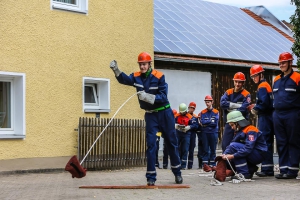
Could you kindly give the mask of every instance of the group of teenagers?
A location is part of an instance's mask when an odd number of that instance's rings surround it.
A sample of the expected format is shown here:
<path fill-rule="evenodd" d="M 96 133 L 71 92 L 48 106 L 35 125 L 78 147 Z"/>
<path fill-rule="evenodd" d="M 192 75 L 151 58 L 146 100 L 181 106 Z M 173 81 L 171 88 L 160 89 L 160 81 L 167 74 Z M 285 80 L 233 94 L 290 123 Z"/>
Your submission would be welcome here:
<path fill-rule="evenodd" d="M 266 81 L 264 77 L 264 68 L 260 65 L 255 65 L 250 68 L 250 78 L 258 85 L 256 95 L 256 103 L 251 105 L 251 94 L 244 88 L 246 77 L 242 72 L 237 72 L 233 78 L 234 88 L 227 90 L 220 99 L 220 105 L 225 123 L 222 136 L 222 153 L 219 157 L 229 162 L 233 169 L 247 179 L 251 179 L 254 173 L 261 177 L 274 176 L 273 150 L 274 134 L 275 134 L 277 150 L 279 157 L 279 165 L 280 173 L 275 175 L 276 179 L 294 179 L 298 176 L 300 155 L 300 74 L 292 69 L 293 57 L 289 52 L 280 53 L 278 62 L 281 73 L 275 77 L 272 87 Z M 213 168 L 215 166 L 216 148 L 218 137 L 219 111 L 213 108 L 213 99 L 209 94 L 204 98 L 206 108 L 197 115 L 193 114 L 197 105 L 192 101 L 188 106 L 183 103 L 179 105 L 178 113 L 171 109 L 167 96 L 168 86 L 163 73 L 152 68 L 152 59 L 149 53 L 143 52 L 138 55 L 139 71 L 127 75 L 121 71 L 114 59 L 110 65 L 119 83 L 135 87 L 137 92 L 140 108 L 145 111 L 147 153 L 147 164 L 146 179 L 149 186 L 155 185 L 157 172 L 155 167 L 159 166 L 157 152 L 158 137 L 164 137 L 164 156 L 163 167 L 167 168 L 168 155 L 170 159 L 170 167 L 175 177 L 175 183 L 180 184 L 184 181 L 180 173 L 182 169 L 192 169 L 196 136 L 198 136 L 198 151 L 199 167 L 206 166 Z M 259 119 L 256 127 L 250 124 L 249 119 L 250 112 Z M 257 173 L 257 169 L 261 162 L 261 171 Z"/>

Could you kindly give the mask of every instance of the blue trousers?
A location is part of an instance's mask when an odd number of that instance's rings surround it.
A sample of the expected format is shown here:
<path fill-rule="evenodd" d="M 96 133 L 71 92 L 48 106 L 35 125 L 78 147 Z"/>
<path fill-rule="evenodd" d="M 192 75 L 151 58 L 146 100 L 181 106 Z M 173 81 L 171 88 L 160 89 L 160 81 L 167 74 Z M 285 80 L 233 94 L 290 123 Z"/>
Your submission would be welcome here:
<path fill-rule="evenodd" d="M 196 134 L 197 134 L 198 142 L 198 151 L 197 155 L 199 164 L 199 168 L 202 168 L 202 163 L 203 155 L 204 149 L 203 151 L 202 137 L 202 133 L 201 131 L 197 131 Z"/>
<path fill-rule="evenodd" d="M 185 133 L 177 130 L 177 135 L 179 147 L 179 153 L 181 161 L 181 168 L 184 169 L 186 168 L 187 162 L 188 153 L 190 142 L 190 138 L 191 132 L 189 131 Z M 171 153 L 170 151 L 169 153 Z"/>
<path fill-rule="evenodd" d="M 280 173 L 293 175 L 297 175 L 299 170 L 300 152 L 300 110 L 287 110 L 283 111 L 273 111 L 273 117 L 274 129 L 276 138 L 276 142 L 279 158 L 279 163 Z"/>
<path fill-rule="evenodd" d="M 156 181 L 156 170 L 155 166 L 156 156 L 156 142 L 157 138 L 156 133 L 160 131 L 164 139 L 170 155 L 171 167 L 172 171 L 175 176 L 181 175 L 180 166 L 181 166 L 180 161 L 178 150 L 178 141 L 176 136 L 175 127 L 174 128 L 175 121 L 173 113 L 170 107 L 169 108 L 158 112 L 149 113 L 145 113 L 146 129 L 147 154 L 147 169 L 146 176 L 147 180 L 152 180 Z"/>
<path fill-rule="evenodd" d="M 229 145 L 233 138 L 234 134 L 234 130 L 230 127 L 228 123 L 226 123 L 224 127 L 224 129 L 222 139 L 222 151 L 224 152 L 227 146 L 229 146 Z"/>
<path fill-rule="evenodd" d="M 234 166 L 234 167 L 238 174 L 239 173 L 240 173 L 244 175 L 253 175 L 253 173 L 258 169 L 254 166 L 257 164 L 261 163 L 264 159 L 263 154 L 262 156 L 261 152 L 256 149 L 253 149 L 253 150 L 248 156 L 239 158 L 235 158 L 230 162 L 235 165 Z M 241 149 L 245 148 L 245 145 L 241 143 L 233 142 L 226 148 L 224 154 L 233 154 L 239 151 L 239 149 Z"/>
<path fill-rule="evenodd" d="M 273 153 L 274 139 L 274 134 L 273 123 L 272 114 L 267 114 L 269 115 L 259 115 L 258 118 L 258 128 L 262 133 L 266 142 L 268 148 L 267 153 L 265 156 L 265 160 L 262 161 L 261 170 L 262 172 L 269 173 L 274 173 Z"/>
<path fill-rule="evenodd" d="M 196 132 L 194 131 L 192 131 L 190 137 L 190 143 L 188 153 L 188 168 L 191 169 L 193 165 L 194 157 L 194 151 L 196 144 Z"/>
<path fill-rule="evenodd" d="M 202 135 L 203 151 L 203 164 L 208 164 L 214 166 L 215 166 L 215 160 L 214 162 L 216 155 L 216 150 L 218 135 L 218 133 L 207 133 L 204 131 L 203 133 L 202 131 Z"/>
<path fill-rule="evenodd" d="M 164 140 L 163 147 L 163 167 L 166 167 L 164 168 L 168 167 L 168 160 L 169 154 L 168 149 Z"/>

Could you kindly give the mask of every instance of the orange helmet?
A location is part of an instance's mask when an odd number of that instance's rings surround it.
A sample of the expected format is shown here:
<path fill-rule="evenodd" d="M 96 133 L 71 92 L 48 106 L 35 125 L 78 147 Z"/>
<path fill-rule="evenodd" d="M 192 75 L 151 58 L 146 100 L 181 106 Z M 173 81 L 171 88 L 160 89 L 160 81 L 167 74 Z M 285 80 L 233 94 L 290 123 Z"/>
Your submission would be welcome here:
<path fill-rule="evenodd" d="M 138 63 L 145 62 L 151 62 L 152 60 L 152 59 L 149 53 L 145 52 L 143 52 L 139 54 L 138 57 Z"/>
<path fill-rule="evenodd" d="M 234 76 L 233 80 L 238 81 L 246 81 L 245 75 L 241 72 L 237 72 Z"/>
<path fill-rule="evenodd" d="M 190 102 L 189 107 L 191 107 L 195 109 L 196 107 L 196 103 L 194 102 Z"/>
<path fill-rule="evenodd" d="M 213 98 L 209 95 L 205 96 L 204 102 L 205 101 L 213 101 Z"/>
<path fill-rule="evenodd" d="M 250 70 L 250 76 L 251 76 L 255 75 L 264 71 L 265 70 L 261 67 L 263 66 L 257 65 L 255 65 L 251 67 Z"/>
<path fill-rule="evenodd" d="M 178 113 L 176 109 L 172 109 L 174 116 Z"/>
<path fill-rule="evenodd" d="M 293 57 L 291 53 L 287 52 L 284 52 L 280 54 L 279 57 L 278 62 L 289 61 L 289 60 L 293 60 Z"/>

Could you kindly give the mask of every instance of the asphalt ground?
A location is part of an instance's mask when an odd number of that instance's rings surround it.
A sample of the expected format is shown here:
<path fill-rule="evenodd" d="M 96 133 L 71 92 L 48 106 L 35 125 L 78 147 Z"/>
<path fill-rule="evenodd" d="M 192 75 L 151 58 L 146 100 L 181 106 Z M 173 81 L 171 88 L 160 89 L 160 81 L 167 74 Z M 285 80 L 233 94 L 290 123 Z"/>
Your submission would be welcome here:
<path fill-rule="evenodd" d="M 170 199 L 174 200 L 193 199 L 244 199 L 285 200 L 300 199 L 300 180 L 293 179 L 285 180 L 279 180 L 273 177 L 261 178 L 254 175 L 253 182 L 243 182 L 236 184 L 230 183 L 228 178 L 221 186 L 211 186 L 212 173 L 207 173 L 196 168 L 197 164 L 196 162 L 192 170 L 182 170 L 183 184 L 188 184 L 191 188 L 183 189 L 80 189 L 81 186 L 118 185 L 146 185 L 146 180 L 145 176 L 146 168 L 144 167 L 110 171 L 88 171 L 86 176 L 80 179 L 72 178 L 70 173 L 59 169 L 28 170 L 26 171 L 7 171 L 4 173 L 0 173 L 0 199 L 3 200 L 62 200 L 72 200 L 109 199 L 140 200 L 147 199 L 159 200 Z M 157 169 L 157 178 L 156 185 L 175 184 L 175 179 L 170 169 Z"/>

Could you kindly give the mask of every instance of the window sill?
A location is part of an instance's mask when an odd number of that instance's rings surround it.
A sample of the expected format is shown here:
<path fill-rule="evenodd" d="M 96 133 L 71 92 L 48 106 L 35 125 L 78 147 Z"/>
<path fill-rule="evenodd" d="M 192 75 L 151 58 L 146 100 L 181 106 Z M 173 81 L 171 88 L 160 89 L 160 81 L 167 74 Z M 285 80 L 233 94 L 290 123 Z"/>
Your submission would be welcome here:
<path fill-rule="evenodd" d="M 87 113 L 109 113 L 110 111 L 110 109 L 85 109 L 84 112 Z"/>
<path fill-rule="evenodd" d="M 24 139 L 25 137 L 25 135 L 21 135 L 9 134 L 0 134 L 0 139 Z"/>
<path fill-rule="evenodd" d="M 62 7 L 53 5 L 52 8 L 55 10 L 60 10 L 64 11 L 62 10 L 69 11 L 83 14 L 87 14 L 89 12 L 86 10 L 75 9 L 67 8 L 63 7 L 62 9 Z"/>

